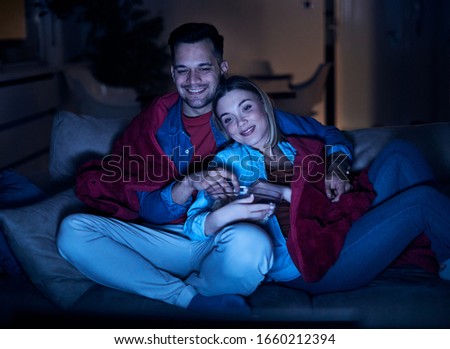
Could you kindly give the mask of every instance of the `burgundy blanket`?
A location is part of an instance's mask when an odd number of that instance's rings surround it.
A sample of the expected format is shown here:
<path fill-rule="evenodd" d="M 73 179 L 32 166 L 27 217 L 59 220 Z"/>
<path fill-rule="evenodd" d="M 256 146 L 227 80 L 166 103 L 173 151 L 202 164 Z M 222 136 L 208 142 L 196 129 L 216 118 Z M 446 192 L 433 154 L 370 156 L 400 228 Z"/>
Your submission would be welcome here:
<path fill-rule="evenodd" d="M 353 190 L 346 194 L 342 195 L 339 201 L 333 204 L 326 195 L 323 177 L 325 176 L 326 170 L 323 142 L 310 139 L 290 138 L 289 142 L 298 150 L 295 160 L 294 180 L 291 185 L 292 195 L 290 210 L 290 220 L 291 228 L 287 242 L 288 249 L 293 260 L 305 281 L 311 282 L 318 281 L 334 263 L 338 257 L 351 224 L 369 209 L 372 201 L 376 195 L 365 171 L 353 179 Z"/>
<path fill-rule="evenodd" d="M 330 201 L 326 195 L 323 177 L 325 173 L 324 150 L 323 143 L 316 140 L 295 138 L 290 138 L 289 142 L 298 150 L 295 162 L 294 180 L 291 185 L 292 191 L 292 197 L 290 209 L 290 230 L 287 242 L 287 246 L 292 259 L 301 273 L 304 280 L 308 282 L 318 282 L 338 258 L 351 224 L 367 211 L 376 195 L 368 177 L 367 169 L 351 179 L 353 188 L 349 193 L 343 194 L 338 202 L 334 203 Z M 429 239 L 422 233 L 393 264 L 399 265 L 406 264 L 414 264 L 432 272 L 437 272 L 437 263 L 431 250 Z"/>
<path fill-rule="evenodd" d="M 179 97 L 177 93 L 171 93 L 157 99 L 145 110 L 133 120 L 123 134 L 113 145 L 111 153 L 101 160 L 89 161 L 80 168 L 76 181 L 76 194 L 80 200 L 103 214 L 126 220 L 134 220 L 138 218 L 139 201 L 135 191 L 152 191 L 160 188 L 173 180 L 178 174 L 177 169 L 160 147 L 156 138 L 156 133 L 167 115 L 169 109 L 177 102 Z"/>

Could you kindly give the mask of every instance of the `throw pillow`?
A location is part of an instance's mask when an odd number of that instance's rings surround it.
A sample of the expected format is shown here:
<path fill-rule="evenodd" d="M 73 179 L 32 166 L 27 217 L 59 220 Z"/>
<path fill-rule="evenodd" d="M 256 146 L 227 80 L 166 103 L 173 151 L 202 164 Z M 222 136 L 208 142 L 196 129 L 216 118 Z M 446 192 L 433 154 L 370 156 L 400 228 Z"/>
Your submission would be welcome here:
<path fill-rule="evenodd" d="M 0 171 L 0 209 L 9 208 L 13 208 L 30 204 L 41 200 L 47 197 L 47 194 L 45 193 L 25 177 L 19 174 L 13 170 L 9 169 L 9 170 Z"/>
<path fill-rule="evenodd" d="M 32 183 L 25 177 L 17 173 L 11 169 L 0 171 L 0 209 L 11 208 L 28 205 L 46 198 L 47 194 L 45 193 Z M 0 229 L 0 267 L 7 275 L 20 275 L 23 273 L 22 269 L 13 252 L 12 252 L 1 228 Z"/>
<path fill-rule="evenodd" d="M 113 141 L 120 135 L 122 131 L 129 123 L 132 117 L 128 116 L 107 118 L 88 115 L 80 115 L 65 111 L 60 111 L 54 118 L 52 129 L 52 136 L 50 146 L 49 171 L 52 178 L 57 181 L 66 182 L 73 179 L 79 166 L 88 160 L 101 157 L 108 154 L 111 148 Z"/>
<path fill-rule="evenodd" d="M 68 308 L 82 296 L 94 283 L 83 275 L 67 261 L 60 256 L 56 246 L 56 236 L 61 219 L 71 213 L 85 211 L 85 207 L 76 197 L 72 188 L 41 202 L 28 206 L 15 209 L 8 209 L 0 211 L 0 222 L 10 246 L 30 280 L 40 291 L 56 304 L 64 308 Z"/>
<path fill-rule="evenodd" d="M 354 146 L 354 153 L 353 151 L 354 160 L 352 164 L 352 171 L 360 171 L 363 169 L 368 167 L 385 145 L 395 137 L 394 129 L 390 128 L 368 128 L 366 129 L 362 129 L 350 131 L 344 131 L 344 135 L 351 140 Z"/>

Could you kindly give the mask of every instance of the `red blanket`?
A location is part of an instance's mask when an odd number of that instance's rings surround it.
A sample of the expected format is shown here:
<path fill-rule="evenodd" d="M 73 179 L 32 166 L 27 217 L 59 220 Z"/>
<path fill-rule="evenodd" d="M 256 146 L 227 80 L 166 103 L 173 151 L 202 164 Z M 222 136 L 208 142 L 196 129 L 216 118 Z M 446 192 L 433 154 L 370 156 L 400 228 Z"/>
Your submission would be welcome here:
<path fill-rule="evenodd" d="M 161 97 L 154 101 L 150 107 L 145 110 L 133 120 L 123 134 L 113 145 L 112 152 L 102 160 L 94 160 L 87 163 L 82 166 L 77 177 L 76 186 L 76 194 L 80 200 L 104 214 L 126 220 L 138 219 L 139 201 L 135 191 L 151 191 L 156 190 L 170 182 L 178 175 L 177 170 L 166 154 L 162 150 L 156 139 L 156 133 L 162 124 L 169 110 L 178 100 L 179 96 L 175 92 Z"/>
<path fill-rule="evenodd" d="M 298 150 L 294 163 L 295 167 L 293 184 L 291 184 L 292 196 L 290 211 L 290 220 L 291 228 L 287 242 L 287 246 L 291 257 L 302 275 L 305 281 L 311 282 L 318 281 L 334 263 L 338 257 L 344 242 L 347 233 L 352 223 L 368 210 L 375 195 L 373 188 L 368 179 L 367 171 L 363 171 L 360 175 L 355 177 L 352 183 L 354 189 L 349 193 L 342 195 L 339 201 L 334 203 L 326 196 L 323 178 L 326 172 L 325 165 L 324 146 L 322 142 L 310 139 L 290 138 L 289 142 Z"/>
<path fill-rule="evenodd" d="M 295 138 L 289 138 L 289 142 L 298 150 L 294 164 L 295 166 L 294 179 L 291 185 L 292 191 L 292 197 L 290 209 L 290 230 L 287 242 L 287 246 L 292 259 L 301 273 L 304 280 L 308 282 L 318 282 L 338 258 L 351 224 L 367 211 L 376 195 L 368 177 L 367 169 L 363 171 L 352 179 L 352 191 L 341 196 L 339 202 L 335 203 L 331 202 L 326 195 L 323 178 L 325 173 L 324 152 L 323 143 L 315 140 Z M 423 234 L 416 238 L 394 263 L 395 265 L 414 264 L 434 273 L 437 269 L 437 263 L 428 238 Z"/>

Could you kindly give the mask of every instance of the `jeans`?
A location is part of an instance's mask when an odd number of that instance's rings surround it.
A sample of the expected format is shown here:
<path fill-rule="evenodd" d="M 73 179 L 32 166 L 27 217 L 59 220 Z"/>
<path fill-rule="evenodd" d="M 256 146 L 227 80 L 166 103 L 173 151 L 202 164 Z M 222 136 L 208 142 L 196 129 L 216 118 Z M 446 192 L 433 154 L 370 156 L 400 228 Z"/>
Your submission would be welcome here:
<path fill-rule="evenodd" d="M 430 186 L 424 185 L 434 181 L 432 173 L 426 161 L 413 145 L 403 141 L 394 141 L 385 147 L 373 163 L 369 169 L 369 176 L 377 193 L 377 197 L 369 211 L 353 224 L 348 233 L 343 247 L 337 261 L 328 271 L 320 281 L 313 283 L 307 283 L 300 277 L 283 284 L 291 287 L 298 288 L 315 294 L 348 290 L 360 287 L 370 282 L 396 259 L 415 237 L 424 232 L 432 242 L 432 248 L 440 262 L 450 258 L 450 199 Z"/>
<path fill-rule="evenodd" d="M 371 206 L 375 206 L 406 189 L 417 185 L 433 183 L 435 180 L 429 164 L 423 156 L 413 144 L 409 142 L 401 140 L 396 140 L 387 144 L 373 162 L 369 168 L 369 178 L 375 189 L 377 196 Z"/>
<path fill-rule="evenodd" d="M 75 214 L 67 217 L 62 221 L 58 235 L 57 244 L 61 255 L 89 278 L 103 285 L 186 308 L 197 293 L 209 296 L 224 294 L 235 294 L 248 295 L 254 291 L 271 267 L 273 262 L 273 249 L 270 237 L 262 228 L 252 224 L 240 223 L 226 227 L 212 238 L 205 241 L 192 241 L 181 235 L 183 225 L 148 226 L 120 221 L 115 219 L 86 214 Z"/>

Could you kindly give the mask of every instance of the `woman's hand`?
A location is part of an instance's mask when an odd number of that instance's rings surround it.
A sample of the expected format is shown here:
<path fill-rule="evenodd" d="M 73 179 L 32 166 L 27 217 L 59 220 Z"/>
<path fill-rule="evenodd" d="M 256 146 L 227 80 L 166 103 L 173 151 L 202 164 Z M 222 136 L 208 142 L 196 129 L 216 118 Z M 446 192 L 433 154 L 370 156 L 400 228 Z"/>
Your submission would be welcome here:
<path fill-rule="evenodd" d="M 254 195 L 247 197 L 233 201 L 218 209 L 212 212 L 206 217 L 204 231 L 205 235 L 211 235 L 228 225 L 234 222 L 241 221 L 254 221 L 256 222 L 264 220 L 273 214 L 275 209 L 275 205 L 271 203 L 254 203 Z"/>

